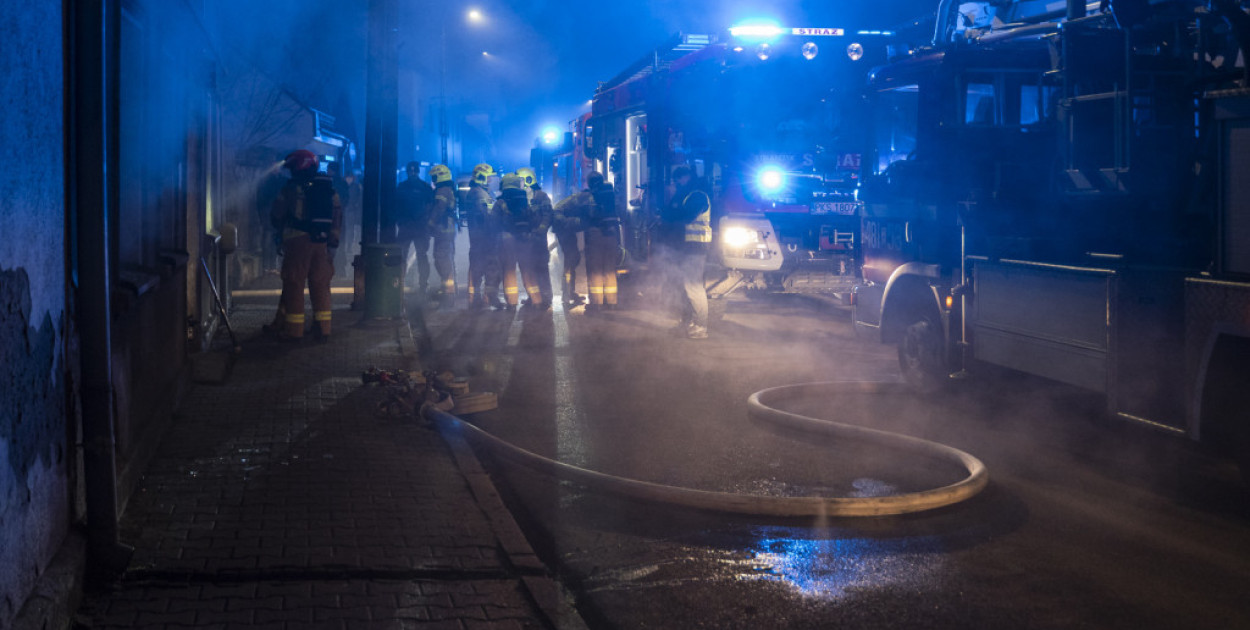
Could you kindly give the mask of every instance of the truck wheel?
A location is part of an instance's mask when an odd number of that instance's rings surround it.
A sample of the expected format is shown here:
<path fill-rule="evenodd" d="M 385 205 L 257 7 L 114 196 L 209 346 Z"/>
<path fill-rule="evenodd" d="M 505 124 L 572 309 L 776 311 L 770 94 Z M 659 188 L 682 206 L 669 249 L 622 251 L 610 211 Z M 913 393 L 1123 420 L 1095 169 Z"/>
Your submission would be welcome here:
<path fill-rule="evenodd" d="M 948 375 L 942 358 L 944 345 L 939 326 L 929 318 L 923 318 L 909 325 L 898 343 L 898 355 L 899 363 L 904 379 L 911 386 L 922 393 L 933 393 L 944 387 L 948 380 Z"/>

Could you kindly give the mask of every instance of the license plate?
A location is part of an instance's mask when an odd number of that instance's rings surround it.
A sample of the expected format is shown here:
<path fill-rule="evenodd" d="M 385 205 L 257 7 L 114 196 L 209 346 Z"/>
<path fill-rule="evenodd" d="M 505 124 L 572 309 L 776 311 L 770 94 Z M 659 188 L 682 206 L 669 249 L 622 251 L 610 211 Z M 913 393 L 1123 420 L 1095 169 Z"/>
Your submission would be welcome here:
<path fill-rule="evenodd" d="M 824 214 L 855 215 L 860 205 L 858 202 L 814 202 L 812 209 L 812 214 Z"/>

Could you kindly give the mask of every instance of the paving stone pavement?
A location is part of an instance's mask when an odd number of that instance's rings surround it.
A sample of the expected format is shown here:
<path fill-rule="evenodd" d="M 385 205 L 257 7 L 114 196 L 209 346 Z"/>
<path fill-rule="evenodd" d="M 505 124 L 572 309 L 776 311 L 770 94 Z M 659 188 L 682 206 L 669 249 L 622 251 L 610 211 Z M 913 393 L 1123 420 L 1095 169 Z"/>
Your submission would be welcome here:
<path fill-rule="evenodd" d="M 121 539 L 136 550 L 127 571 L 103 590 L 89 593 L 77 617 L 84 628 L 136 628 L 581 628 L 585 626 L 524 538 L 468 447 L 453 436 L 446 438 L 420 420 L 380 419 L 372 410 L 386 392 L 360 382 L 366 368 L 411 369 L 418 366 L 407 326 L 362 323 L 361 313 L 336 305 L 330 342 L 282 343 L 264 338 L 259 327 L 272 316 L 274 299 L 237 307 L 230 318 L 243 347 L 223 383 L 195 384 L 178 412 L 140 488 L 124 511 Z"/>

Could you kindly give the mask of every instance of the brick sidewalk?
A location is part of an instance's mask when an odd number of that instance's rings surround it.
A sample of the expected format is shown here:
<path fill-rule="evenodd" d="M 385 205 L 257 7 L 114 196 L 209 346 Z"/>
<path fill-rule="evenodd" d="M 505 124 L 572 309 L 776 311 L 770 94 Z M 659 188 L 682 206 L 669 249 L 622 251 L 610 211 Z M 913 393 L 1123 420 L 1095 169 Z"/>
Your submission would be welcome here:
<path fill-rule="evenodd" d="M 382 420 L 371 412 L 382 391 L 361 385 L 360 372 L 371 366 L 387 369 L 416 367 L 415 352 L 405 327 L 361 325 L 358 312 L 334 310 L 334 338 L 328 343 L 281 344 L 261 337 L 258 329 L 273 313 L 272 299 L 238 308 L 231 318 L 244 349 L 223 384 L 196 384 L 183 404 L 140 488 L 123 515 L 123 541 L 137 548 L 129 568 L 108 592 L 89 594 L 78 618 L 96 628 L 569 628 L 584 627 L 525 540 L 467 446 L 417 421 Z"/>

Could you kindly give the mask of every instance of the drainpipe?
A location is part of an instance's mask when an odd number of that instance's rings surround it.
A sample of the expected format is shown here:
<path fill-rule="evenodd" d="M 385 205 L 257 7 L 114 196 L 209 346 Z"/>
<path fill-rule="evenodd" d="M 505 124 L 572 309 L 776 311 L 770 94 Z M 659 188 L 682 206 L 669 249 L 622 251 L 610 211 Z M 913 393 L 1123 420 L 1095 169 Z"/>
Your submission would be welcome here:
<path fill-rule="evenodd" d="M 70 9 L 69 69 L 71 74 L 69 98 L 71 124 L 67 125 L 69 148 L 69 202 L 76 232 L 77 321 L 81 344 L 83 457 L 89 558 L 94 571 L 118 573 L 126 567 L 132 550 L 120 544 L 111 362 L 110 271 L 110 215 L 118 202 L 118 93 L 120 0 L 84 0 L 64 5 Z"/>

